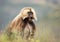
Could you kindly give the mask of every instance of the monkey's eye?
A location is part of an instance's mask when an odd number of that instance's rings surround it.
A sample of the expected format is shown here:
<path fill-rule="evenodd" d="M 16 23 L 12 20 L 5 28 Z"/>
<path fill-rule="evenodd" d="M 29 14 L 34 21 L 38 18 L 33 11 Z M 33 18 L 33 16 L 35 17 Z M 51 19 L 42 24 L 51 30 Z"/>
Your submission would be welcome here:
<path fill-rule="evenodd" d="M 28 14 L 33 14 L 33 12 L 28 12 Z"/>

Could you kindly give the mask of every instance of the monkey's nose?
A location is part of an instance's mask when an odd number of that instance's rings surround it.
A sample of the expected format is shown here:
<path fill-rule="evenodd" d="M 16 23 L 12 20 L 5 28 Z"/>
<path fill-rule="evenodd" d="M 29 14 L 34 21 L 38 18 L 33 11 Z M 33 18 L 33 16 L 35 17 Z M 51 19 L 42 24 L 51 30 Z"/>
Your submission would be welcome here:
<path fill-rule="evenodd" d="M 33 17 L 32 13 L 30 16 L 29 14 L 29 17 Z"/>

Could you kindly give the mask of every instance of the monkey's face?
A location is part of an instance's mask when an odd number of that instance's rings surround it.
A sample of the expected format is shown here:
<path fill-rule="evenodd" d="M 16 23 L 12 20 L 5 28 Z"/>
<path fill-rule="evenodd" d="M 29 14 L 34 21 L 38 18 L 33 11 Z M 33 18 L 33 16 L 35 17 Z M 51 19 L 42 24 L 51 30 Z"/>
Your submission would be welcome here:
<path fill-rule="evenodd" d="M 27 19 L 30 21 L 38 19 L 37 18 L 35 12 L 32 8 L 26 8 L 23 10 L 22 17 L 24 19 L 22 20 Z"/>
<path fill-rule="evenodd" d="M 34 19 L 33 14 L 34 13 L 30 10 L 31 11 L 27 12 L 28 16 L 29 17 L 27 17 L 29 21 L 32 21 Z"/>

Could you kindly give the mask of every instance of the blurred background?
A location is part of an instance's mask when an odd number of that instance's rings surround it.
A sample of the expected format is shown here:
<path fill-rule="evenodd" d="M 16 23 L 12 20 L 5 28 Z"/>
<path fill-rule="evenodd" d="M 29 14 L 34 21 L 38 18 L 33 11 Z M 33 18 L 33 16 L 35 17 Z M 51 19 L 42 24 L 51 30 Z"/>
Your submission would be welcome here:
<path fill-rule="evenodd" d="M 16 15 L 18 15 L 21 9 L 25 7 L 31 7 L 35 9 L 38 20 L 36 21 L 35 21 L 37 29 L 36 37 L 40 39 L 41 42 L 60 42 L 60 0 L 0 0 L 0 35 L 2 31 L 6 29 L 7 25 L 13 20 L 11 19 L 14 19 Z"/>

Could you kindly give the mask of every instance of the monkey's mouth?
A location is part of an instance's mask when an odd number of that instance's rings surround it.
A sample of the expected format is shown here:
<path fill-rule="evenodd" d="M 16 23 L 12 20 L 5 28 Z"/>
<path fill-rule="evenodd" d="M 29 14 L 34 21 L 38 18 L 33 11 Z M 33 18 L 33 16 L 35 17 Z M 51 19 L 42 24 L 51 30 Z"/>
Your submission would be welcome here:
<path fill-rule="evenodd" d="M 31 21 L 35 18 L 32 17 L 28 17 L 28 20 Z"/>
<path fill-rule="evenodd" d="M 30 19 L 35 19 L 32 17 L 27 17 Z"/>
<path fill-rule="evenodd" d="M 32 17 L 30 17 L 30 19 L 35 19 Z"/>
<path fill-rule="evenodd" d="M 33 21 L 34 18 L 32 17 L 27 17 L 23 20 L 26 21 Z"/>

